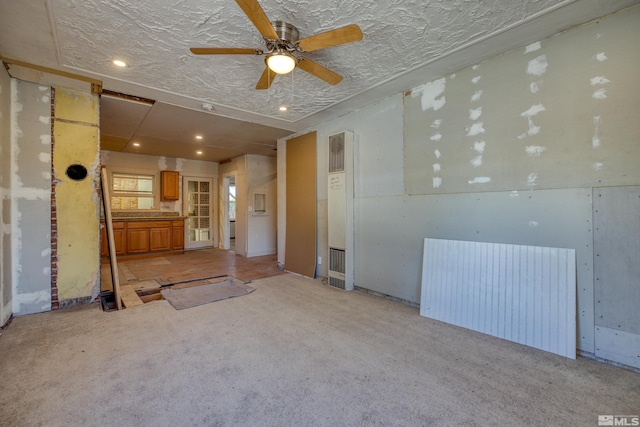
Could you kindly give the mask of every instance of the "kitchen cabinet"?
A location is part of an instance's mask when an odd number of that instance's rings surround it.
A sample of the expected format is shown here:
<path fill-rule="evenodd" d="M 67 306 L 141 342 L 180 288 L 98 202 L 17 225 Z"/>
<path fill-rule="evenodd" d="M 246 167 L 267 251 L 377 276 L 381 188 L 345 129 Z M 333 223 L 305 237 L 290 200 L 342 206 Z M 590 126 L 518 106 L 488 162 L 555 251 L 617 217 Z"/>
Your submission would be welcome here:
<path fill-rule="evenodd" d="M 171 250 L 184 250 L 184 221 L 172 221 L 172 229 Z"/>
<path fill-rule="evenodd" d="M 114 243 L 116 255 L 124 255 L 126 252 L 126 234 L 126 226 L 124 222 L 113 222 L 113 227 Z M 102 257 L 108 257 L 109 255 L 108 240 L 107 236 L 106 227 L 101 227 L 101 250 L 100 252 Z"/>
<path fill-rule="evenodd" d="M 164 201 L 175 201 L 179 200 L 179 172 L 175 171 L 161 171 L 161 199 Z"/>
<path fill-rule="evenodd" d="M 166 222 L 166 226 L 162 225 L 157 225 L 149 229 L 149 252 L 167 251 L 171 250 L 171 234 L 172 234 L 170 222 Z"/>
<path fill-rule="evenodd" d="M 116 255 L 127 255 L 184 250 L 184 220 L 143 220 L 135 219 L 137 220 L 119 221 L 113 222 L 114 236 Z M 101 256 L 105 258 L 109 256 L 106 228 L 103 227 L 101 231 Z"/>
<path fill-rule="evenodd" d="M 136 229 L 127 229 L 127 235 L 126 254 L 136 254 L 145 253 L 149 252 L 149 228 L 144 228 Z"/>

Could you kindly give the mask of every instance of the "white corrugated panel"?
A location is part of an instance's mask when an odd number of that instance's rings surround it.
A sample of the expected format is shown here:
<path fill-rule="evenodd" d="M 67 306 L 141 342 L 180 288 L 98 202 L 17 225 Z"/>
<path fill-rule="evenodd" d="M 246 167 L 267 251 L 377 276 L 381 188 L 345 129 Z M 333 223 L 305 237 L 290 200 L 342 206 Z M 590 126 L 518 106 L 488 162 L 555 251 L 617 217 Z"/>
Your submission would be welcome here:
<path fill-rule="evenodd" d="M 495 336 L 572 358 L 576 358 L 576 278 L 575 249 L 569 249 L 425 238 L 424 244 L 420 315 Z"/>

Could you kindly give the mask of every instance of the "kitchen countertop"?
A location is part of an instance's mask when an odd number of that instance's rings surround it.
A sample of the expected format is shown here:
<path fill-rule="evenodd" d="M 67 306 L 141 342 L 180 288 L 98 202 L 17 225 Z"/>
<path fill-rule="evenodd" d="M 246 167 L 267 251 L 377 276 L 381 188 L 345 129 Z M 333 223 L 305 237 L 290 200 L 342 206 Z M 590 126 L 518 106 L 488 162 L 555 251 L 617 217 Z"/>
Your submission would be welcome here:
<path fill-rule="evenodd" d="M 178 220 L 183 220 L 187 218 L 186 216 L 152 216 L 148 217 L 112 217 L 112 221 L 115 222 L 122 221 L 126 222 L 139 221 L 155 221 Z"/>
<path fill-rule="evenodd" d="M 112 216 L 112 222 L 123 222 L 146 221 L 165 221 L 184 220 L 188 218 L 187 216 L 175 215 L 159 215 L 145 216 L 133 215 L 131 216 L 127 215 L 121 216 Z M 104 217 L 100 217 L 101 222 L 104 222 Z"/>

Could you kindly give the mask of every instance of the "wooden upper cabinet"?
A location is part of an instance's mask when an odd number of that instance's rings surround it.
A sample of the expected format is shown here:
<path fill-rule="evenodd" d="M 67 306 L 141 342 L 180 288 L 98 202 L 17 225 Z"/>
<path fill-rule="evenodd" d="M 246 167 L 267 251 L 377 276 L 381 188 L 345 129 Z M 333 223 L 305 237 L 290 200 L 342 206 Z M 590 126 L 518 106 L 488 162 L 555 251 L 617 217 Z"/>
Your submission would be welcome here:
<path fill-rule="evenodd" d="M 179 200 L 179 172 L 175 171 L 161 171 L 161 199 L 164 201 L 175 201 Z"/>

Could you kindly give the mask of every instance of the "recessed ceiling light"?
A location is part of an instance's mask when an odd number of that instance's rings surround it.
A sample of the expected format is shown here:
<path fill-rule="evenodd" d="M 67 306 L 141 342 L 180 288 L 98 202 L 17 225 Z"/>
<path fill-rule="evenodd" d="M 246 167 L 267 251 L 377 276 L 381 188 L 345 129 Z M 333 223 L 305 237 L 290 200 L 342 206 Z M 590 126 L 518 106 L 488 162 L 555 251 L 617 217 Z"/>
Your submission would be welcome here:
<path fill-rule="evenodd" d="M 119 67 L 126 67 L 127 65 L 127 63 L 121 60 L 117 59 L 116 59 L 112 61 L 113 64 Z"/>
<path fill-rule="evenodd" d="M 141 145 L 139 144 L 141 143 L 135 142 L 134 141 L 133 146 L 138 147 Z"/>
<path fill-rule="evenodd" d="M 196 154 L 201 155 L 203 154 L 203 151 L 196 151 Z"/>
<path fill-rule="evenodd" d="M 283 105 L 279 107 L 279 110 L 282 111 L 286 111 L 288 110 L 287 106 Z"/>
<path fill-rule="evenodd" d="M 201 135 L 196 135 L 195 138 L 199 140 L 202 140 L 203 138 L 203 136 Z"/>

